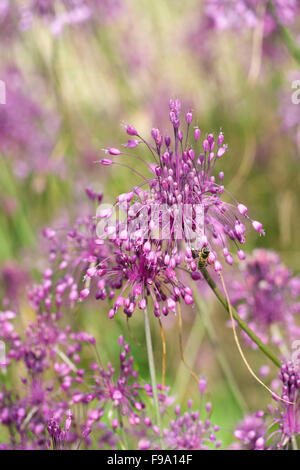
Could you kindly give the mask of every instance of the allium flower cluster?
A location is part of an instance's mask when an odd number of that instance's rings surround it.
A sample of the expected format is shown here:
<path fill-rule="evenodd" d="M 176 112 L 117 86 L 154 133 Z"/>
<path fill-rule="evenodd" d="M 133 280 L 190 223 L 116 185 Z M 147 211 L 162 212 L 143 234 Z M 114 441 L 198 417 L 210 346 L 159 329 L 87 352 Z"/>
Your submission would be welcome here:
<path fill-rule="evenodd" d="M 231 197 L 232 203 L 224 202 L 223 197 L 227 192 L 223 186 L 224 173 L 219 171 L 218 178 L 214 177 L 216 163 L 226 154 L 227 150 L 222 132 L 216 137 L 212 134 L 205 135 L 201 143 L 201 131 L 197 126 L 191 129 L 193 118 L 192 110 L 185 114 L 186 132 L 182 131 L 180 120 L 181 104 L 179 100 L 170 100 L 170 118 L 173 128 L 174 137 L 163 136 L 159 129 L 151 129 L 152 142 L 147 142 L 134 127 L 127 125 L 126 130 L 130 138 L 124 147 L 131 149 L 141 145 L 146 146 L 152 158 L 152 162 L 146 162 L 139 155 L 123 152 L 116 148 L 109 148 L 106 152 L 111 156 L 130 155 L 146 164 L 150 175 L 146 177 L 132 168 L 143 180 L 141 185 L 135 187 L 129 192 L 118 196 L 117 205 L 127 212 L 127 225 L 113 228 L 108 222 L 105 235 L 139 241 L 142 237 L 151 244 L 152 240 L 162 240 L 164 244 L 164 253 L 171 259 L 174 247 L 179 251 L 185 251 L 185 262 L 193 272 L 197 270 L 197 264 L 193 259 L 191 248 L 202 249 L 205 245 L 210 251 L 208 263 L 213 264 L 216 271 L 221 270 L 222 265 L 218 258 L 218 251 L 222 250 L 225 261 L 231 265 L 233 261 L 233 257 L 229 250 L 229 242 L 233 242 L 238 249 L 238 257 L 243 260 L 246 256 L 240 246 L 245 243 L 246 227 L 243 222 L 250 220 L 255 231 L 264 234 L 261 222 L 250 219 L 247 207 Z M 111 159 L 101 159 L 102 164 L 108 166 L 114 164 L 123 165 Z M 98 217 L 109 218 L 109 214 L 100 212 Z M 149 189 L 141 190 L 142 185 L 147 185 Z"/>
<path fill-rule="evenodd" d="M 228 151 L 221 131 L 216 140 L 213 134 L 208 134 L 200 146 L 200 129 L 195 127 L 193 133 L 193 146 L 188 144 L 193 116 L 191 111 L 186 112 L 185 120 L 187 125 L 185 137 L 180 126 L 181 102 L 170 100 L 170 118 L 174 131 L 173 145 L 170 136 L 162 136 L 158 129 L 151 129 L 153 142 L 148 143 L 133 126 L 126 125 L 126 130 L 130 138 L 124 147 L 131 149 L 141 145 L 146 147 L 154 160 L 150 163 L 145 161 L 139 156 L 113 148 L 106 151 L 111 157 L 129 155 L 145 163 L 151 176 L 146 177 L 132 168 L 142 179 L 143 183 L 118 196 L 115 206 L 109 208 L 99 205 L 96 217 L 80 217 L 73 228 L 69 230 L 67 240 L 62 240 L 57 231 L 48 228 L 43 233 L 50 242 L 50 260 L 56 267 L 45 271 L 43 284 L 34 290 L 31 297 L 36 306 L 43 302 L 49 310 L 53 299 L 59 307 L 64 296 L 70 303 L 87 298 L 91 293 L 98 299 L 111 301 L 109 317 L 113 318 L 120 307 L 129 318 L 137 308 L 145 310 L 150 300 L 156 317 L 176 311 L 177 303 L 182 299 L 186 305 L 193 305 L 192 291 L 186 281 L 190 275 L 196 280 L 201 278 L 193 249 L 201 250 L 205 247 L 210 251 L 206 262 L 219 272 L 223 267 L 218 258 L 220 251 L 228 265 L 233 264 L 233 256 L 229 250 L 230 243 L 238 247 L 238 258 L 245 259 L 245 252 L 239 247 L 245 243 L 246 227 L 243 222 L 249 220 L 257 232 L 264 234 L 261 222 L 250 219 L 246 206 L 234 200 L 234 204 L 225 201 L 221 198 L 226 191 L 222 183 L 224 172 L 219 173 L 219 184 L 213 175 L 215 163 Z M 91 200 L 101 202 L 103 197 L 87 187 L 86 192 Z M 100 163 L 107 166 L 123 164 L 105 157 Z M 58 282 L 54 283 L 53 272 L 60 272 Z M 115 217 L 118 210 L 122 217 Z"/>
<path fill-rule="evenodd" d="M 162 135 L 159 129 L 151 129 L 153 142 L 148 143 L 133 126 L 126 125 L 126 130 L 130 138 L 124 147 L 131 149 L 143 145 L 149 152 L 153 160 L 150 164 L 137 155 L 111 148 L 106 151 L 113 158 L 128 155 L 145 163 L 151 176 L 146 177 L 133 168 L 130 168 L 143 179 L 142 185 L 135 186 L 131 191 L 118 195 L 114 207 L 99 206 L 96 217 L 80 217 L 65 239 L 59 235 L 59 230 L 45 229 L 44 235 L 50 242 L 50 260 L 54 266 L 44 272 L 44 281 L 31 292 L 31 299 L 36 307 L 42 303 L 49 311 L 53 300 L 58 308 L 65 298 L 71 304 L 92 294 L 96 299 L 107 300 L 112 304 L 108 315 L 112 319 L 121 307 L 129 318 L 137 308 L 144 310 L 150 301 L 156 316 L 166 315 L 170 312 L 176 312 L 178 302 L 182 301 L 189 306 L 193 304 L 193 293 L 186 283 L 189 276 L 196 280 L 201 278 L 194 249 L 201 251 L 205 247 L 209 252 L 207 263 L 217 271 L 221 271 L 220 252 L 230 266 L 233 262 L 233 256 L 229 250 L 231 243 L 237 247 L 239 259 L 245 259 L 245 254 L 241 247 L 245 242 L 246 227 L 243 222 L 250 220 L 255 231 L 264 234 L 261 222 L 249 219 L 247 206 L 234 200 L 234 204 L 224 201 L 223 196 L 226 191 L 223 185 L 224 172 L 219 172 L 219 184 L 213 175 L 215 164 L 228 151 L 221 131 L 216 139 L 213 134 L 208 134 L 200 146 L 201 131 L 197 126 L 191 131 L 193 116 L 191 110 L 186 113 L 186 134 L 181 130 L 180 121 L 181 103 L 177 100 L 170 100 L 170 120 L 173 126 L 174 138 Z M 101 202 L 103 197 L 87 187 L 86 192 L 91 200 Z M 105 158 L 100 161 L 106 166 L 123 164 L 112 159 Z M 188 143 L 192 133 L 193 147 Z"/>

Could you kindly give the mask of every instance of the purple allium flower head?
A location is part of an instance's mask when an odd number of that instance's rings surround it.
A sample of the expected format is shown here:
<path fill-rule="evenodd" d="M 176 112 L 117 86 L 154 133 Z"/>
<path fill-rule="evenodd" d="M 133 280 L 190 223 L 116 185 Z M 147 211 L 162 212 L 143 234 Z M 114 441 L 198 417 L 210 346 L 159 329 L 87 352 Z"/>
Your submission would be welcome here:
<path fill-rule="evenodd" d="M 134 154 L 129 154 L 143 161 L 151 174 L 146 177 L 132 168 L 143 180 L 141 185 L 135 187 L 128 193 L 129 199 L 119 196 L 116 204 L 127 212 L 130 228 L 135 227 L 127 235 L 131 242 L 133 238 L 156 239 L 155 233 L 161 228 L 159 239 L 165 241 L 163 250 L 168 256 L 172 256 L 171 249 L 175 246 L 179 253 L 184 249 L 183 242 L 188 249 L 185 260 L 191 270 L 195 271 L 198 267 L 193 259 L 190 247 L 201 249 L 205 246 L 211 251 L 207 263 L 214 264 L 217 271 L 223 268 L 218 258 L 218 252 L 223 249 L 223 255 L 226 262 L 231 265 L 234 259 L 229 251 L 229 243 L 232 242 L 237 246 L 245 243 L 246 227 L 243 222 L 250 220 L 255 231 L 264 234 L 262 223 L 249 218 L 247 207 L 234 199 L 229 203 L 224 201 L 222 197 L 226 191 L 223 184 L 224 175 L 222 171 L 218 184 L 214 172 L 215 165 L 228 152 L 222 131 L 216 138 L 212 133 L 203 136 L 202 145 L 200 141 L 200 131 L 196 127 L 193 138 L 191 135 L 192 144 L 189 143 L 193 114 L 189 111 L 185 118 L 187 129 L 185 133 L 181 129 L 180 115 L 181 111 L 181 102 L 177 99 L 170 101 L 170 118 L 174 134 L 173 143 L 169 135 L 163 136 L 158 128 L 151 130 L 152 142 L 148 142 L 140 136 L 137 130 L 131 126 L 126 126 L 132 136 L 132 128 L 139 144 L 147 147 L 153 160 L 150 164 Z M 113 158 L 108 161 L 110 165 L 123 165 L 113 159 L 122 155 L 121 151 L 112 147 L 105 151 Z M 245 256 L 243 251 L 239 250 L 238 255 L 241 259 Z M 140 189 L 147 184 L 149 189 Z M 140 237 L 136 236 L 140 229 Z"/>

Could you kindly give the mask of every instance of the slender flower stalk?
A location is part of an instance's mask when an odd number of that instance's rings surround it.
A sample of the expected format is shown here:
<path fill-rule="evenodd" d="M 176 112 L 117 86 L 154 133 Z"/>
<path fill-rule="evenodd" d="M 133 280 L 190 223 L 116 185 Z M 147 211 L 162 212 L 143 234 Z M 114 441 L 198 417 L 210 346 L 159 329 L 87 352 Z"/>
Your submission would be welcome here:
<path fill-rule="evenodd" d="M 279 360 L 266 345 L 265 346 L 258 337 L 241 318 L 233 307 L 231 307 L 233 317 L 238 324 L 245 333 L 255 342 L 260 349 L 277 367 L 281 368 L 281 363 Z M 206 267 L 200 267 L 201 272 L 204 278 L 218 299 L 227 311 L 229 312 L 229 307 L 225 297 L 224 297 L 214 281 L 211 277 Z"/>
<path fill-rule="evenodd" d="M 153 351 L 150 325 L 148 312 L 147 307 L 144 311 L 145 325 L 145 329 L 146 343 L 150 376 L 152 388 L 154 407 L 155 408 L 156 422 L 160 432 L 160 443 L 162 447 L 162 432 L 161 421 L 157 389 L 156 377 L 155 366 Z"/>

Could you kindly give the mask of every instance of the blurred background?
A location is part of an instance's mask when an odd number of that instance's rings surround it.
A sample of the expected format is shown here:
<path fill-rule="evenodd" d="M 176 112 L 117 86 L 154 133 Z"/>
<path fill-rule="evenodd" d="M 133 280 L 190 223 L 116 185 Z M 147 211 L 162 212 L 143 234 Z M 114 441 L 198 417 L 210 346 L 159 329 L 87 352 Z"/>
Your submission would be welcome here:
<path fill-rule="evenodd" d="M 300 145 L 300 104 L 292 104 L 292 82 L 300 78 L 300 66 L 297 60 L 297 44 L 299 32 L 299 16 L 281 12 L 282 28 L 278 27 L 265 2 L 251 2 L 251 12 L 236 7 L 246 2 L 231 2 L 223 9 L 218 1 L 180 0 L 92 0 L 84 2 L 0 0 L 0 78 L 6 85 L 6 104 L 0 104 L 0 271 L 3 306 L 13 299 L 18 304 L 24 325 L 31 320 L 33 314 L 27 300 L 26 290 L 29 283 L 40 279 L 41 271 L 47 264 L 47 254 L 40 236 L 45 226 L 57 227 L 74 222 L 75 218 L 95 209 L 87 199 L 85 192 L 86 186 L 104 194 L 103 202 L 113 202 L 117 194 L 127 191 L 136 183 L 136 177 L 124 168 L 99 166 L 95 161 L 103 157 L 103 148 L 111 146 L 119 148 L 127 140 L 122 122 L 133 125 L 145 138 L 149 138 L 152 127 L 159 127 L 164 134 L 170 132 L 168 103 L 170 98 L 180 98 L 184 112 L 191 109 L 203 134 L 223 130 L 229 150 L 217 170 L 225 172 L 224 183 L 229 191 L 247 205 L 252 216 L 264 224 L 267 236 L 261 237 L 249 232 L 246 250 L 250 252 L 257 247 L 271 248 L 279 253 L 283 261 L 295 274 L 299 273 Z M 231 443 L 233 427 L 243 415 L 245 407 L 252 412 L 265 406 L 271 398 L 250 376 L 236 351 L 231 328 L 224 328 L 226 315 L 203 287 L 203 312 L 188 308 L 184 314 L 184 340 L 186 357 L 197 373 L 208 377 L 209 394 L 214 406 L 213 422 L 222 423 L 220 437 L 225 445 Z M 142 377 L 148 376 L 142 317 L 136 314 L 128 325 L 125 318 L 107 320 L 107 305 L 91 301 L 66 314 L 66 322 L 95 335 L 104 360 L 118 361 L 117 335 L 123 333 L 131 345 Z M 167 348 L 167 383 L 182 404 L 192 395 L 197 396 L 197 387 L 180 361 L 177 321 L 169 318 L 164 320 Z M 157 369 L 160 377 L 161 351 L 160 333 L 153 321 Z M 257 351 L 247 350 L 247 356 L 256 371 L 266 363 Z M 234 377 L 237 387 L 234 392 L 224 370 Z M 271 366 L 270 380 L 278 374 Z"/>

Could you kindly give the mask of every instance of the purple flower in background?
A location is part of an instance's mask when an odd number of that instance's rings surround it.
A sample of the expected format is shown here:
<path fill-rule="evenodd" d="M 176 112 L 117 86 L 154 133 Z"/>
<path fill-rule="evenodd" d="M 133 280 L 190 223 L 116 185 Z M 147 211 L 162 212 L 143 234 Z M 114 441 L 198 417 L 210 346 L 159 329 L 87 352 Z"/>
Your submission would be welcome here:
<path fill-rule="evenodd" d="M 38 314 L 36 322 L 29 324 L 24 335 L 20 336 L 15 332 L 13 321 L 16 316 L 13 311 L 0 312 L 0 336 L 4 337 L 7 347 L 7 367 L 11 368 L 17 363 L 23 364 L 20 382 L 13 392 L 4 387 L 0 392 L 0 423 L 8 428 L 11 448 L 16 449 L 42 449 L 47 448 L 47 424 L 50 435 L 49 419 L 52 423 L 52 439 L 57 438 L 57 446 L 58 448 L 58 436 L 54 433 L 54 420 L 58 429 L 61 422 L 66 414 L 74 392 L 83 382 L 83 370 L 80 366 L 81 359 L 80 355 L 83 344 L 94 344 L 94 339 L 86 333 L 71 331 L 70 327 L 61 328 L 57 321 L 60 315 Z M 69 444 L 80 437 L 73 429 L 72 433 L 68 432 L 60 435 L 60 440 Z M 69 413 L 65 427 L 68 431 L 71 425 Z"/>
<path fill-rule="evenodd" d="M 266 56 L 278 62 L 286 55 L 284 49 L 282 51 L 279 42 L 278 45 L 276 41 L 278 34 L 278 25 L 282 25 L 290 28 L 294 27 L 296 32 L 297 21 L 299 17 L 300 6 L 298 0 L 276 0 L 269 2 L 266 0 L 205 0 L 203 5 L 191 18 L 191 26 L 188 31 L 187 38 L 187 43 L 190 49 L 206 64 L 206 68 L 210 68 L 216 55 L 216 51 L 212 45 L 215 45 L 216 36 L 219 32 L 219 40 L 221 40 L 226 32 L 233 33 L 233 37 L 238 32 L 237 38 L 241 41 L 241 35 L 249 40 L 251 34 L 256 30 L 260 33 L 261 28 L 263 34 L 262 53 Z M 273 6 L 274 13 L 271 12 L 270 4 Z M 243 62 L 243 57 L 241 56 L 239 61 Z M 239 41 L 239 48 L 242 46 Z M 248 56 L 249 51 L 245 52 Z"/>
<path fill-rule="evenodd" d="M 10 43 L 17 36 L 18 30 L 19 13 L 18 8 L 16 4 L 10 0 L 0 0 L 0 36 L 1 40 L 5 43 Z"/>
<path fill-rule="evenodd" d="M 13 321 L 16 316 L 15 312 L 11 310 L 7 310 L 3 311 L 0 311 L 0 328 L 1 338 L 3 338 L 6 342 L 14 344 L 13 343 L 14 341 L 18 342 L 19 340 L 19 336 L 15 330 L 15 327 Z"/>
<path fill-rule="evenodd" d="M 265 421 L 265 415 L 263 411 L 258 411 L 257 413 L 250 415 L 245 416 L 241 422 L 236 426 L 234 433 L 234 437 L 240 442 L 232 444 L 231 449 L 236 450 L 262 450 L 266 449 L 265 436 L 267 427 Z"/>
<path fill-rule="evenodd" d="M 12 168 L 16 175 L 20 178 L 25 178 L 32 173 L 39 173 L 56 172 L 59 168 L 61 175 L 63 167 L 58 165 L 51 155 L 55 142 L 58 125 L 57 119 L 31 98 L 25 86 L 21 73 L 16 68 L 10 68 L 3 76 L 6 86 L 6 105 L 0 107 L 0 128 L 1 136 L 0 149 L 1 153 L 5 155 L 7 159 L 13 161 Z"/>
<path fill-rule="evenodd" d="M 31 28 L 36 18 L 40 18 L 50 25 L 51 30 L 54 35 L 60 34 L 64 27 L 71 25 L 79 25 L 91 22 L 95 24 L 100 22 L 104 23 L 115 18 L 124 8 L 124 3 L 119 0 L 27 0 L 27 4 L 20 8 L 20 13 L 21 19 L 19 24 L 20 30 L 27 30 Z"/>
<path fill-rule="evenodd" d="M 224 30 L 229 29 L 240 30 L 251 29 L 255 27 L 263 14 L 264 24 L 264 33 L 267 35 L 274 31 L 277 27 L 276 23 L 267 5 L 267 0 L 260 1 L 256 0 L 205 0 L 204 13 L 210 18 L 213 28 L 219 30 Z M 290 24 L 294 22 L 299 12 L 299 4 L 298 0 L 275 0 L 272 2 L 276 14 L 281 24 Z"/>
<path fill-rule="evenodd" d="M 44 229 L 43 234 L 48 243 L 49 258 L 51 267 L 45 269 L 43 273 L 43 279 L 41 283 L 32 287 L 29 295 L 31 302 L 35 308 L 42 306 L 49 312 L 54 304 L 59 309 L 62 304 L 72 306 L 79 300 L 82 300 L 89 295 L 91 286 L 92 274 L 95 266 L 108 256 L 110 252 L 109 249 L 102 240 L 97 237 L 95 219 L 91 216 L 83 216 L 78 218 L 71 229 L 65 225 L 54 230 L 48 227 Z M 100 194 L 92 192 L 89 196 L 94 196 L 98 199 L 102 199 Z M 88 269 L 88 277 L 84 284 L 83 277 Z"/>
<path fill-rule="evenodd" d="M 165 430 L 164 437 L 167 448 L 174 449 L 197 450 L 208 450 L 211 445 L 217 448 L 221 446 L 221 442 L 216 438 L 216 434 L 219 430 L 219 427 L 211 423 L 210 414 L 212 407 L 210 403 L 207 403 L 205 408 L 207 414 L 206 418 L 202 420 L 199 411 L 194 411 L 190 410 L 182 414 L 179 406 L 176 407 L 175 412 L 176 418 L 170 422 L 169 428 Z M 188 403 L 188 408 L 192 408 L 192 402 L 190 399 Z"/>
<path fill-rule="evenodd" d="M 179 405 L 176 405 L 174 410 L 175 416 L 163 430 L 163 439 L 164 449 L 201 450 L 208 450 L 212 448 L 219 448 L 221 445 L 221 441 L 217 439 L 217 434 L 219 430 L 219 426 L 215 425 L 211 422 L 212 406 L 211 402 L 206 403 L 204 413 L 202 407 L 206 385 L 206 379 L 202 378 L 200 382 L 200 410 L 193 410 L 193 401 L 188 399 L 187 406 L 187 411 L 183 411 Z M 150 428 L 147 433 L 143 435 L 139 442 L 139 449 L 144 450 L 151 449 L 155 450 L 160 449 L 157 438 L 158 434 L 156 427 Z M 167 413 L 170 414 L 170 408 Z M 169 402 L 167 406 L 171 406 Z"/>
<path fill-rule="evenodd" d="M 300 279 L 297 277 L 293 277 L 291 272 L 281 262 L 279 255 L 274 252 L 262 249 L 256 249 L 253 253 L 246 261 L 240 272 L 242 280 L 234 281 L 231 286 L 231 301 L 236 307 L 240 316 L 254 329 L 264 342 L 270 340 L 281 347 L 283 353 L 286 340 L 288 343 L 288 349 L 293 340 L 299 338 L 300 330 L 296 322 L 296 315 L 298 315 L 300 310 L 300 304 L 298 300 L 300 292 Z M 251 340 L 244 335 L 245 340 L 254 346 Z M 280 329 L 280 335 L 276 328 L 276 324 Z"/>
<path fill-rule="evenodd" d="M 2 268 L 0 270 L 0 276 L 1 284 L 3 287 L 3 298 L 2 303 L 5 308 L 9 307 L 13 308 L 17 306 L 21 295 L 24 294 L 26 286 L 28 285 L 30 277 L 29 274 L 16 263 L 12 262 L 8 262 L 3 264 Z"/>

